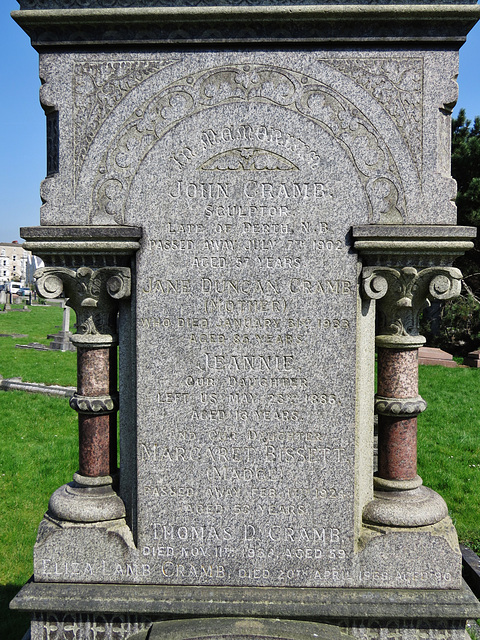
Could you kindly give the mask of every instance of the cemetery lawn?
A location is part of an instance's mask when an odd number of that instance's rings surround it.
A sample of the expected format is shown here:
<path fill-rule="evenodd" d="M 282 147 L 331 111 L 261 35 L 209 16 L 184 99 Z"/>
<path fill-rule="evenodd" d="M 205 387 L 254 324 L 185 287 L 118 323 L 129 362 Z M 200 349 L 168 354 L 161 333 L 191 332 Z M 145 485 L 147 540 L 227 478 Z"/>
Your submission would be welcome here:
<path fill-rule="evenodd" d="M 419 384 L 420 394 L 428 403 L 427 410 L 418 417 L 418 474 L 422 477 L 424 485 L 429 487 L 440 493 L 447 503 L 450 515 L 457 529 L 459 540 L 469 546 L 480 556 L 480 401 L 480 370 L 460 367 L 455 369 L 438 366 L 421 366 L 419 368 Z"/>
<path fill-rule="evenodd" d="M 0 337 L 0 374 L 3 378 L 18 377 L 27 382 L 42 382 L 46 384 L 57 384 L 67 386 L 76 386 L 76 352 L 68 352 L 41 351 L 33 349 L 24 349 L 16 348 L 15 344 L 27 344 L 35 342 L 47 345 L 51 342 L 46 335 L 56 333 L 61 330 L 62 324 L 63 311 L 60 307 L 40 305 L 29 307 L 29 312 L 13 311 L 0 315 L 0 334 L 26 334 L 27 337 Z M 73 327 L 75 315 L 72 310 L 71 315 L 71 331 Z"/>
<path fill-rule="evenodd" d="M 4 640 L 19 640 L 28 628 L 30 616 L 7 609 L 9 602 L 33 573 L 33 561 L 32 552 L 38 526 L 46 509 L 50 495 L 60 486 L 70 481 L 78 465 L 78 430 L 76 413 L 70 409 L 67 398 L 59 398 L 19 391 L 0 391 L 1 436 L 0 441 L 0 637 Z"/>
<path fill-rule="evenodd" d="M 18 640 L 29 625 L 29 616 L 8 610 L 8 603 L 33 573 L 32 554 L 37 528 L 54 490 L 71 479 L 78 466 L 77 416 L 69 407 L 67 399 L 20 392 L 0 392 L 1 437 L 0 442 L 0 639 L 5 640 Z M 420 392 L 429 405 L 426 411 L 419 416 L 418 471 L 427 486 L 439 492 L 446 500 L 461 541 L 480 553 L 480 521 L 478 517 L 480 489 L 480 454 L 479 413 L 480 369 L 446 368 L 439 366 L 420 366 Z M 13 312 L 0 315 L 0 333 L 26 333 L 28 339 L 0 338 L 0 374 L 4 377 L 22 377 L 24 381 L 74 386 L 76 378 L 76 354 L 16 349 L 14 343 L 47 342 L 46 334 L 57 332 L 62 320 L 62 310 L 57 307 L 33 307 L 30 313 Z"/>
<path fill-rule="evenodd" d="M 46 509 L 49 497 L 56 488 L 71 480 L 78 456 L 77 416 L 69 407 L 67 399 L 15 391 L 0 392 L 0 629 L 0 637 L 4 640 L 18 640 L 29 627 L 29 615 L 9 611 L 8 604 L 22 585 L 33 573 L 32 553 L 37 527 Z M 0 315 L 0 334 L 27 334 L 23 338 L 0 337 L 0 375 L 5 378 L 21 377 L 24 381 L 76 386 L 76 354 L 72 352 L 39 351 L 32 349 L 18 349 L 14 345 L 35 342 L 48 344 L 47 334 L 57 333 L 61 328 L 63 312 L 59 306 L 33 306 L 29 312 L 15 311 Z"/>

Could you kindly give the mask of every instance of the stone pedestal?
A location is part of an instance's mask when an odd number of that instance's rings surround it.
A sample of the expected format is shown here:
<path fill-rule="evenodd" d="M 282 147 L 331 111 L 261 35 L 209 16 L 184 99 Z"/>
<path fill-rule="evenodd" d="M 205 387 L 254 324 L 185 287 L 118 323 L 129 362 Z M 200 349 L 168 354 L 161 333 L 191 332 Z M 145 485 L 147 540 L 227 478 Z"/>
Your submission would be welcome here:
<path fill-rule="evenodd" d="M 333 634 L 346 634 L 347 638 L 380 640 L 385 637 L 394 637 L 403 640 L 430 638 L 446 638 L 450 640 L 465 640 L 465 620 L 478 615 L 478 602 L 467 589 L 441 591 L 402 589 L 397 590 L 331 589 L 289 589 L 212 587 L 176 587 L 113 585 L 59 585 L 43 583 L 28 583 L 14 602 L 14 607 L 33 610 L 32 638 L 82 637 L 103 640 L 119 640 L 125 638 L 145 639 L 149 631 L 155 638 L 165 625 L 168 633 L 177 632 L 176 638 L 192 637 L 191 625 L 195 627 L 195 637 L 201 637 L 209 631 L 209 638 L 219 638 L 235 629 L 234 619 L 241 623 L 244 617 L 254 622 L 260 616 L 266 625 L 282 621 L 316 621 L 319 628 L 310 629 L 310 635 L 299 637 L 322 637 L 326 624 Z M 257 628 L 253 638 L 292 637 L 284 634 L 272 635 L 272 629 L 260 636 Z M 160 621 L 171 618 L 172 611 L 184 620 L 185 629 L 179 620 L 165 624 Z M 251 637 L 244 627 L 241 638 Z M 228 630 L 223 625 L 232 622 Z M 48 613 L 37 613 L 48 608 Z"/>

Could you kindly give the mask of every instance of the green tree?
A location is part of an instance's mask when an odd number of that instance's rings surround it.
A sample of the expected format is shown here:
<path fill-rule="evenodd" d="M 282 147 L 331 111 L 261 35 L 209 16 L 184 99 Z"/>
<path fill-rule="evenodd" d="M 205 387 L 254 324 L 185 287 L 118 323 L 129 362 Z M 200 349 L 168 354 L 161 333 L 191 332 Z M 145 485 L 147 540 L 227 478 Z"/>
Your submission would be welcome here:
<path fill-rule="evenodd" d="M 473 122 L 467 119 L 465 110 L 461 108 L 457 117 L 452 119 L 452 174 L 457 182 L 457 196 L 456 200 L 458 219 L 458 224 L 463 225 L 480 227 L 480 116 L 475 117 Z M 475 248 L 466 255 L 458 260 L 458 265 L 462 270 L 471 288 L 480 294 L 480 276 L 475 276 L 480 270 L 480 240 L 477 235 L 475 243 Z"/>
<path fill-rule="evenodd" d="M 455 260 L 455 266 L 461 269 L 464 277 L 461 297 L 445 303 L 441 309 L 440 329 L 432 332 L 435 325 L 435 313 L 427 313 L 424 317 L 425 334 L 430 345 L 439 347 L 451 353 L 464 356 L 470 351 L 479 348 L 480 344 L 480 238 L 476 237 L 474 249 Z M 480 234 L 480 116 L 476 117 L 473 122 L 467 119 L 465 110 L 461 108 L 457 117 L 452 119 L 452 156 L 451 161 L 452 175 L 457 182 L 457 195 L 456 200 L 458 225 L 476 226 Z"/>

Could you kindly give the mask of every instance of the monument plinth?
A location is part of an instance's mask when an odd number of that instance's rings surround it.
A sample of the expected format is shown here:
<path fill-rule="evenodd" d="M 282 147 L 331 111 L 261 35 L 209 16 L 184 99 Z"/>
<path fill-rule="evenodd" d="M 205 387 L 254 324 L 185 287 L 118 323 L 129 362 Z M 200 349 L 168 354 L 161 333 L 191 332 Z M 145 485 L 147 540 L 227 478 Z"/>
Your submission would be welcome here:
<path fill-rule="evenodd" d="M 13 606 L 32 611 L 32 640 L 67 638 L 73 626 L 78 638 L 223 637 L 391 637 L 463 638 L 466 617 L 480 616 L 476 601 L 462 583 L 459 544 L 443 498 L 423 485 L 416 469 L 416 418 L 427 407 L 418 390 L 418 314 L 433 300 L 458 296 L 461 274 L 451 263 L 473 245 L 474 229 L 455 226 L 454 185 L 449 169 L 450 111 L 456 99 L 457 50 L 480 13 L 475 5 L 218 4 L 189 6 L 156 2 L 72 2 L 23 0 L 15 17 L 40 53 L 41 100 L 47 114 L 48 174 L 42 186 L 41 226 L 21 230 L 27 246 L 46 262 L 36 277 L 43 296 L 54 297 L 64 291 L 77 316 L 78 388 L 70 403 L 79 416 L 79 468 L 72 470 L 73 481 L 53 493 L 34 548 L 34 578 L 15 599 Z M 373 475 L 373 411 L 379 414 L 379 470 Z M 117 470 L 117 412 L 119 408 L 120 465 Z M 375 344 L 378 352 L 378 389 L 374 389 Z M 121 379 L 116 382 L 118 345 Z"/>

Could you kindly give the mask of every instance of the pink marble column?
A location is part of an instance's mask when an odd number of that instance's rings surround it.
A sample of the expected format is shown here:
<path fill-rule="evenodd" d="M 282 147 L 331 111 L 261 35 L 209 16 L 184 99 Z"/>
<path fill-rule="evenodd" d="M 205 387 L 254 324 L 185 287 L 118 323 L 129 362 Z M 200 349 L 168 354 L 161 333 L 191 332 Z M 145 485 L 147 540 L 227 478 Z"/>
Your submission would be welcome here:
<path fill-rule="evenodd" d="M 102 413 L 78 413 L 79 436 L 79 472 L 82 476 L 91 477 L 112 475 L 110 455 L 110 428 L 112 417 L 116 420 L 116 414 Z M 89 349 L 85 348 L 77 348 L 77 393 L 84 398 L 93 398 L 110 395 L 110 348 Z"/>
<path fill-rule="evenodd" d="M 393 415 L 379 414 L 378 431 L 378 474 L 381 478 L 400 481 L 413 480 L 417 474 L 417 416 L 407 417 L 397 417 Z M 379 397 L 392 400 L 418 397 L 418 350 L 414 349 L 392 350 L 394 349 L 378 348 L 377 370 L 378 378 L 377 393 Z"/>
<path fill-rule="evenodd" d="M 419 396 L 418 381 L 418 349 L 426 340 L 419 333 L 419 315 L 432 298 L 448 299 L 459 293 L 459 272 L 452 268 L 444 267 L 430 267 L 419 270 L 411 266 L 398 268 L 383 266 L 365 268 L 362 275 L 363 290 L 365 297 L 376 301 L 377 392 L 374 404 L 378 419 L 378 470 L 374 478 L 374 498 L 363 508 L 363 517 L 366 522 L 397 527 L 414 527 L 430 525 L 439 522 L 447 516 L 448 510 L 442 498 L 433 491 L 422 485 L 422 480 L 417 473 L 417 415 L 426 409 L 426 402 Z"/>
<path fill-rule="evenodd" d="M 70 405 L 78 414 L 79 444 L 79 469 L 73 476 L 73 482 L 58 489 L 52 496 L 49 503 L 49 515 L 57 519 L 75 522 L 101 522 L 123 518 L 125 514 L 124 504 L 115 492 L 113 486 L 117 469 L 117 415 L 118 405 L 117 382 L 117 352 L 118 338 L 116 332 L 118 300 L 130 296 L 130 271 L 128 267 L 80 267 L 76 269 L 49 267 L 40 270 L 37 285 L 45 297 L 55 297 L 65 289 L 69 305 L 75 310 L 77 317 L 77 333 L 72 336 L 72 343 L 77 347 L 77 390 L 70 400 Z"/>
<path fill-rule="evenodd" d="M 109 457 L 110 473 L 109 475 L 113 476 L 118 472 L 117 451 L 117 411 L 116 411 L 109 414 Z M 118 385 L 117 372 L 117 353 L 118 355 L 117 345 L 112 345 L 109 350 L 109 380 L 110 390 L 109 392 L 112 397 L 116 397 Z"/>

